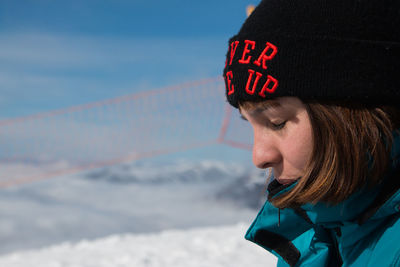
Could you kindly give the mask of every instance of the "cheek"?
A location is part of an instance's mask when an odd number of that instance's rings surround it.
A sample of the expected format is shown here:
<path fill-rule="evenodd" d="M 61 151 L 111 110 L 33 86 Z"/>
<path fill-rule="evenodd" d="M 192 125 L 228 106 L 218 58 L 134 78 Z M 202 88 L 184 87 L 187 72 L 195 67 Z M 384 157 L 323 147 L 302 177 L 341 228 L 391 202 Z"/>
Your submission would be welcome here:
<path fill-rule="evenodd" d="M 312 138 L 311 129 L 308 124 L 303 126 L 294 128 L 289 136 L 287 136 L 287 140 L 285 140 L 283 149 L 285 152 L 284 156 L 288 164 L 297 169 L 298 170 L 304 170 L 311 156 L 313 148 L 313 142 Z"/>

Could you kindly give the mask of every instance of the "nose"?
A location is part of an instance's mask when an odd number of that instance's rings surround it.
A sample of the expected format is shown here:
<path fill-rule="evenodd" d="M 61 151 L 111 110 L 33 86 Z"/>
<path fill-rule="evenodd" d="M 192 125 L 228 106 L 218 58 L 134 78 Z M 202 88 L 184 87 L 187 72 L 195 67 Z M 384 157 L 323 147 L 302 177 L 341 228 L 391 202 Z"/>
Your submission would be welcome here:
<path fill-rule="evenodd" d="M 259 129 L 254 128 L 254 141 L 252 154 L 253 158 L 253 164 L 257 167 L 263 169 L 272 167 L 276 167 L 281 161 L 281 155 L 279 151 L 278 144 L 277 140 L 272 136 Z"/>

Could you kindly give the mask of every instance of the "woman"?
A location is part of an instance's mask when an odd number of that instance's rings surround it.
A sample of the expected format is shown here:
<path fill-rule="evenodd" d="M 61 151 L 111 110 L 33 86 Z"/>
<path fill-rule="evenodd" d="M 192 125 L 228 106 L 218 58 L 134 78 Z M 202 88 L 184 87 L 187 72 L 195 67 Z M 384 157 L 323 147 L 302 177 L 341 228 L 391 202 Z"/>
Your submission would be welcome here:
<path fill-rule="evenodd" d="M 273 168 L 273 178 L 268 187 L 268 199 L 246 234 L 246 238 L 269 250 L 278 257 L 278 266 L 400 266 L 400 130 L 400 27 L 400 2 L 381 0 L 263 0 L 246 21 L 237 35 L 230 39 L 224 73 L 227 99 L 254 128 L 253 163 L 261 169 Z"/>

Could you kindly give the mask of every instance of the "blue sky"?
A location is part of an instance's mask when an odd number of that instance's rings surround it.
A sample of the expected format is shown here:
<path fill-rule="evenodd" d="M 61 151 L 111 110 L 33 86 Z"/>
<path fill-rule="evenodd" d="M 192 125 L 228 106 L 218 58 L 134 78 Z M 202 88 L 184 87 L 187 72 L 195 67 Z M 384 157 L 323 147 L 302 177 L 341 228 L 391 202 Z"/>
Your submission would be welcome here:
<path fill-rule="evenodd" d="M 225 62 L 225 54 L 228 47 L 228 39 L 236 34 L 246 17 L 246 7 L 251 4 L 255 5 L 260 1 L 240 0 L 218 1 L 205 0 L 199 1 L 185 1 L 171 0 L 167 1 L 123 0 L 71 0 L 67 1 L 49 0 L 21 0 L 17 1 L 0 1 L 0 120 L 19 117 L 93 102 L 149 90 L 220 76 Z M 177 157 L 199 157 L 212 155 L 215 159 L 239 157 L 249 159 L 248 151 L 242 151 L 232 148 L 216 146 L 180 155 L 178 152 Z"/>
<path fill-rule="evenodd" d="M 65 1 L 43 0 L 0 1 L 0 118 L 15 117 L 97 101 L 142 91 L 220 75 L 223 67 L 228 38 L 236 33 L 246 17 L 245 11 L 246 5 L 259 3 L 242 0 L 216 1 L 207 0 L 199 1 L 185 1 L 171 0 L 167 1 L 123 0 L 95 1 L 75 0 Z"/>

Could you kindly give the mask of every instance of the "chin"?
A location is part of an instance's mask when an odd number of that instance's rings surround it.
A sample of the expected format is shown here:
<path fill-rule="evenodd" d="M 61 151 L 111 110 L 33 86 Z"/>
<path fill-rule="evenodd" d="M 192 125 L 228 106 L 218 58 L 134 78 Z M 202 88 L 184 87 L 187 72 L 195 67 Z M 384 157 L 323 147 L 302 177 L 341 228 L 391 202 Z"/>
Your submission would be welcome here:
<path fill-rule="evenodd" d="M 292 183 L 298 179 L 299 178 L 275 178 L 275 180 L 277 180 L 280 184 L 284 185 Z"/>

